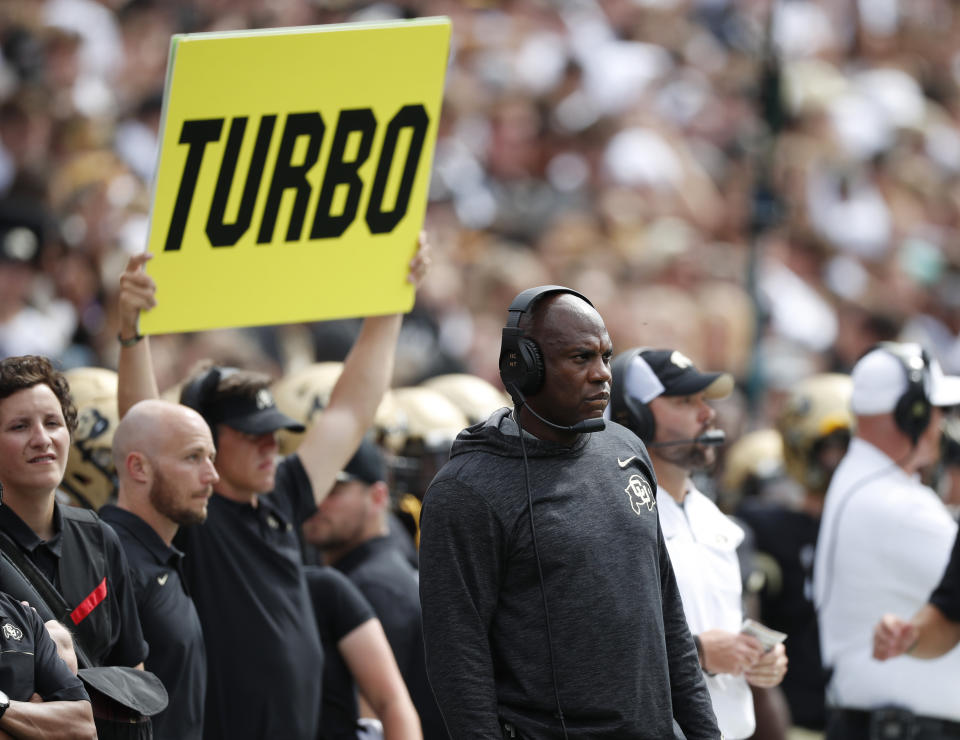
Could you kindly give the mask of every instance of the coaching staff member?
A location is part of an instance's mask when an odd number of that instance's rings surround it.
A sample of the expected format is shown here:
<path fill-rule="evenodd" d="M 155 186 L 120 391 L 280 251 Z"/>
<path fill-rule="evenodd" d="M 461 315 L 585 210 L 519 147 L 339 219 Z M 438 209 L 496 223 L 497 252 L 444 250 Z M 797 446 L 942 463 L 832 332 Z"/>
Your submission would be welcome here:
<path fill-rule="evenodd" d="M 169 694 L 168 708 L 152 719 L 155 740 L 199 740 L 202 736 L 207 664 L 202 630 L 196 608 L 184 584 L 182 565 L 183 553 L 171 544 L 180 526 L 204 522 L 213 484 L 220 480 L 214 465 L 214 446 L 209 426 L 197 412 L 182 405 L 158 400 L 147 400 L 134 405 L 116 428 L 113 443 L 113 455 L 119 483 L 118 503 L 100 508 L 100 517 L 117 532 L 128 559 L 142 631 L 150 649 L 144 666 L 160 678 Z"/>
<path fill-rule="evenodd" d="M 296 452 L 278 461 L 278 430 L 304 431 L 304 427 L 278 410 L 269 391 L 269 377 L 241 369 L 211 367 L 187 380 L 181 394 L 182 402 L 198 410 L 210 426 L 217 447 L 216 466 L 219 475 L 203 526 L 181 527 L 174 544 L 185 553 L 184 573 L 201 621 L 207 653 L 208 678 L 204 720 L 204 740 L 258 739 L 314 740 L 319 724 L 323 652 L 303 571 L 298 528 L 316 510 L 365 434 L 392 376 L 394 353 L 402 318 L 400 314 L 366 317 L 325 409 L 307 433 Z M 159 396 L 147 339 L 137 335 L 138 311 L 156 306 L 156 283 L 141 269 L 150 255 L 136 255 L 121 278 L 120 305 L 121 350 L 118 366 L 118 399 L 122 416 L 137 401 Z M 410 264 L 409 280 L 418 285 L 430 262 L 424 244 Z"/>
<path fill-rule="evenodd" d="M 655 502 L 656 483 L 644 445 L 627 429 L 600 419 L 609 398 L 611 343 L 601 316 L 582 295 L 556 285 L 521 292 L 510 306 L 500 357 L 501 378 L 514 400 L 514 410 L 503 408 L 459 434 L 448 461 L 426 493 L 421 523 L 421 595 L 428 674 L 449 731 L 453 738 L 584 738 L 651 739 L 720 737 L 659 524 Z"/>
<path fill-rule="evenodd" d="M 817 608 L 824 665 L 834 669 L 826 692 L 829 704 L 826 736 L 830 740 L 905 737 L 925 739 L 960 736 L 960 706 L 957 702 L 956 680 L 960 670 L 960 654 L 949 655 L 935 662 L 901 661 L 881 663 L 873 659 L 872 633 L 876 621 L 885 613 L 910 614 L 922 607 L 942 576 L 957 534 L 957 525 L 935 491 L 921 483 L 916 473 L 939 460 L 942 408 L 960 403 L 960 378 L 945 376 L 937 362 L 915 343 L 881 343 L 861 358 L 853 368 L 851 408 L 856 417 L 856 433 L 835 472 L 827 492 L 814 563 L 814 597 Z"/>
<path fill-rule="evenodd" d="M 58 655 L 55 645 L 37 612 L 5 593 L 0 593 L 0 740 L 13 737 L 27 740 L 53 737 L 87 739 L 97 737 L 90 702 L 81 682 Z"/>

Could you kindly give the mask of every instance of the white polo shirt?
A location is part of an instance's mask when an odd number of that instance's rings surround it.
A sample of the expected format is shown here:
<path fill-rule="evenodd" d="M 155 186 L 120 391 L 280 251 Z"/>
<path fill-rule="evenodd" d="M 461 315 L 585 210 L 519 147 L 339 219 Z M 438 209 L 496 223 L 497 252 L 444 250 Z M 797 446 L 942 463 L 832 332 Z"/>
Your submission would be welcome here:
<path fill-rule="evenodd" d="M 818 615 L 823 663 L 835 669 L 826 694 L 830 706 L 867 710 L 886 705 L 902 706 L 922 715 L 960 720 L 957 686 L 960 679 L 960 649 L 935 660 L 918 660 L 905 656 L 883 662 L 872 659 L 873 628 L 884 612 L 910 618 L 928 599 L 944 573 L 958 527 L 935 492 L 904 472 L 897 463 L 868 442 L 855 437 L 831 480 L 821 521 L 814 568 L 814 594 Z"/>
<path fill-rule="evenodd" d="M 681 507 L 663 488 L 658 488 L 657 499 L 661 526 L 676 577 L 688 625 L 693 635 L 716 628 L 738 634 L 742 623 L 741 576 L 736 550 L 744 537 L 744 531 L 726 516 L 688 480 L 685 484 L 688 492 Z M 755 721 L 751 691 L 745 679 L 727 674 L 705 677 L 720 730 L 727 739 L 748 738 L 755 732 Z"/>

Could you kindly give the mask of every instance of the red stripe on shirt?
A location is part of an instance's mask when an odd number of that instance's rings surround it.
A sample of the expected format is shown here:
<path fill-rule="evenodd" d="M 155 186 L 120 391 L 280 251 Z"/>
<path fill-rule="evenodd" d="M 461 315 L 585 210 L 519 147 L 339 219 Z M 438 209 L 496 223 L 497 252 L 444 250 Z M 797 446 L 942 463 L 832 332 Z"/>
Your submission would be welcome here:
<path fill-rule="evenodd" d="M 71 619 L 76 626 L 85 618 L 105 599 L 107 592 L 106 577 L 100 583 L 71 613 Z"/>

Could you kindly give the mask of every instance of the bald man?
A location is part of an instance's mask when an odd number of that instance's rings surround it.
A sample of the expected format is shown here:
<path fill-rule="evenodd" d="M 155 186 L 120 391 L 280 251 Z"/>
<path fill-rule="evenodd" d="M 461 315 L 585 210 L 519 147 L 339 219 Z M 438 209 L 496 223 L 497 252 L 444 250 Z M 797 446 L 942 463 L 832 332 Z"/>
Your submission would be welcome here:
<path fill-rule="evenodd" d="M 161 678 L 169 694 L 168 709 L 153 718 L 155 739 L 199 740 L 202 736 L 207 669 L 202 630 L 194 603 L 185 587 L 181 569 L 182 554 L 171 543 L 181 525 L 199 524 L 206 520 L 208 500 L 219 477 L 214 466 L 215 449 L 211 432 L 203 417 L 186 406 L 158 400 L 145 400 L 133 406 L 117 427 L 112 445 L 119 486 L 117 506 L 107 505 L 100 510 L 100 516 L 116 530 L 128 558 L 142 630 L 150 650 L 144 666 Z"/>

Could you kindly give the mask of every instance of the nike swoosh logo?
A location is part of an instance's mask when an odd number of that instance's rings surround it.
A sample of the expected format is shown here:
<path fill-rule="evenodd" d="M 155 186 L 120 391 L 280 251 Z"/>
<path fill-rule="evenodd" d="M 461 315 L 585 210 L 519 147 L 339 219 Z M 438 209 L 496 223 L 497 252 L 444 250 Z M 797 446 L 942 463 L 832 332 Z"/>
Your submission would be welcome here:
<path fill-rule="evenodd" d="M 631 456 L 625 460 L 621 461 L 618 456 L 617 460 L 618 464 L 621 469 L 625 468 L 630 462 L 636 459 L 636 456 Z"/>
<path fill-rule="evenodd" d="M 162 586 L 167 582 L 169 574 L 167 573 L 166 573 L 161 576 L 158 576 L 157 579 L 158 584 Z"/>

